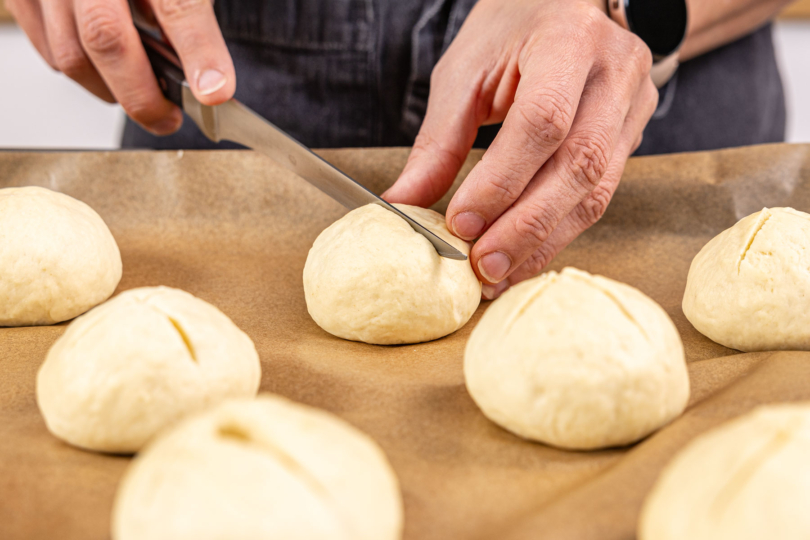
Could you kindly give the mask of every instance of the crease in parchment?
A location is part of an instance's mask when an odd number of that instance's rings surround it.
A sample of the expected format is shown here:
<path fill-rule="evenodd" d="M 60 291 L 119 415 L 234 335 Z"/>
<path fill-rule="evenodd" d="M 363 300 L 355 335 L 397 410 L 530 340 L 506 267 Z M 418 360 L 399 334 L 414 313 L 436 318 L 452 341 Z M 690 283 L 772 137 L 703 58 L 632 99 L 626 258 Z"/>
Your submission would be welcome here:
<path fill-rule="evenodd" d="M 768 208 L 764 208 L 761 212 L 750 236 L 742 252 L 738 261 L 737 268 L 739 274 L 741 269 L 741 265 L 744 260 L 756 237 L 762 228 L 772 215 Z"/>
<path fill-rule="evenodd" d="M 231 421 L 217 427 L 217 433 L 219 437 L 259 452 L 269 453 L 289 472 L 305 484 L 323 501 L 324 505 L 332 511 L 338 520 L 349 533 L 349 538 L 353 537 L 354 529 L 339 509 L 338 505 L 324 484 L 322 483 L 291 455 L 266 437 L 258 438 L 252 437 L 250 433 L 241 426 Z"/>

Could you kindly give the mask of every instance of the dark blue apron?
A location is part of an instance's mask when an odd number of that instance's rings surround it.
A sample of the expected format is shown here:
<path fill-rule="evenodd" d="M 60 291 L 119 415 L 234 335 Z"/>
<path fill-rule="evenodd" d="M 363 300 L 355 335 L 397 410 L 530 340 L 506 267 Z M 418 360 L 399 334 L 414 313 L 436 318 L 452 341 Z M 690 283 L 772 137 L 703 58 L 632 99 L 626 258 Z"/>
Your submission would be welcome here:
<path fill-rule="evenodd" d="M 426 111 L 431 69 L 457 33 L 476 0 L 216 0 L 215 11 L 235 64 L 237 76 L 237 98 L 311 147 L 411 146 Z M 665 153 L 780 141 L 784 139 L 785 107 L 782 86 L 774 54 L 770 24 L 736 42 L 681 65 L 676 77 L 661 90 L 658 110 L 645 131 L 639 154 Z M 163 149 L 235 147 L 227 143 L 213 145 L 188 120 L 179 132 L 169 137 L 153 137 L 128 119 L 122 141 L 122 147 Z M 480 129 L 477 147 L 486 147 L 497 132 L 497 126 Z"/>

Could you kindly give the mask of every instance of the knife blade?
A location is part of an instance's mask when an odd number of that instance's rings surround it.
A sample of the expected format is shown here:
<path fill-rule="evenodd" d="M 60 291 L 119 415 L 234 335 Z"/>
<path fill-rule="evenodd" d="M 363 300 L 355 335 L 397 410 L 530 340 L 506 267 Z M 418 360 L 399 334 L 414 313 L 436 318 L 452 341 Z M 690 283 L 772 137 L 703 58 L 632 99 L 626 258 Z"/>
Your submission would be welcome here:
<path fill-rule="evenodd" d="M 376 204 L 404 219 L 415 231 L 425 237 L 441 256 L 456 260 L 467 260 L 466 255 L 406 214 L 381 198 L 316 154 L 294 138 L 235 99 L 231 99 L 221 105 L 209 106 L 200 103 L 194 96 L 185 78 L 180 61 L 173 49 L 152 29 L 145 28 L 135 20 L 148 57 L 164 95 L 182 109 L 195 123 L 207 138 L 215 142 L 229 140 L 251 148 L 269 157 L 279 165 L 296 174 L 350 210 L 369 204 Z"/>

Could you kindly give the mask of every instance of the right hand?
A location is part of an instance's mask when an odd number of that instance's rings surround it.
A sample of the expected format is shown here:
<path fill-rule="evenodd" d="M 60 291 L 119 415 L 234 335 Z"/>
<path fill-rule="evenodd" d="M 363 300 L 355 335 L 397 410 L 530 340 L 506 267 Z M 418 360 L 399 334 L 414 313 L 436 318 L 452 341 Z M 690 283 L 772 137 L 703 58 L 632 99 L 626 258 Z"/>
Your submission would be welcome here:
<path fill-rule="evenodd" d="M 133 22 L 127 0 L 6 0 L 6 6 L 41 55 L 52 68 L 62 72 L 105 101 L 120 103 L 129 116 L 147 130 L 157 135 L 167 135 L 176 131 L 182 124 L 182 114 L 179 108 L 164 98 L 150 65 Z M 205 105 L 217 105 L 232 97 L 235 90 L 235 73 L 232 61 L 215 17 L 211 0 L 150 0 L 151 10 L 182 61 L 187 80 L 196 98 Z"/>

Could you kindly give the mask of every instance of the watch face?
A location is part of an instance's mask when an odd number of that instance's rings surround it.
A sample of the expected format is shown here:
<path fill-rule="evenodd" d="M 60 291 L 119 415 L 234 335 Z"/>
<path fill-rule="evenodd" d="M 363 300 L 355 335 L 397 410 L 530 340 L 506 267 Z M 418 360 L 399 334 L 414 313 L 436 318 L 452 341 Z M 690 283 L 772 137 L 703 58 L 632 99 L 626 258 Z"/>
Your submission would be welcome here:
<path fill-rule="evenodd" d="M 636 34 L 648 45 L 655 56 L 665 57 L 675 51 L 680 45 L 686 33 L 687 27 L 687 11 L 686 0 L 624 0 L 626 18 L 630 30 Z"/>

